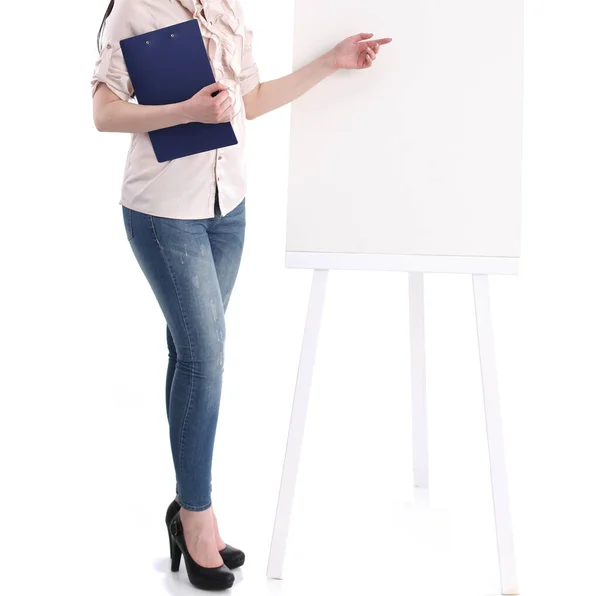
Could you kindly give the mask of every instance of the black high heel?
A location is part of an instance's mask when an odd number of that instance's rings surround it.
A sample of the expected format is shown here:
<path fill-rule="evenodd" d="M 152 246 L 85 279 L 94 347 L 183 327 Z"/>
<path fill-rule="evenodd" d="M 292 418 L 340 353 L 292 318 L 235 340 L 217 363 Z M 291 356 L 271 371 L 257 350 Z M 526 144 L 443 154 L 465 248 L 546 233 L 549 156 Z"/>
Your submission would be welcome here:
<path fill-rule="evenodd" d="M 245 561 L 245 553 L 239 549 L 238 549 L 226 544 L 225 548 L 219 551 L 225 565 L 231 570 L 239 567 L 243 565 Z M 167 510 L 165 520 L 170 537 L 170 525 L 176 514 L 180 509 L 179 503 L 175 500 L 173 500 Z"/>
<path fill-rule="evenodd" d="M 194 587 L 205 590 L 223 590 L 231 588 L 236 578 L 225 564 L 215 568 L 209 568 L 201 566 L 194 561 L 189 552 L 186 544 L 179 512 L 177 512 L 170 526 L 170 544 L 172 560 L 171 567 L 171 571 L 178 571 L 180 566 L 181 556 L 183 555 L 189 580 Z"/>

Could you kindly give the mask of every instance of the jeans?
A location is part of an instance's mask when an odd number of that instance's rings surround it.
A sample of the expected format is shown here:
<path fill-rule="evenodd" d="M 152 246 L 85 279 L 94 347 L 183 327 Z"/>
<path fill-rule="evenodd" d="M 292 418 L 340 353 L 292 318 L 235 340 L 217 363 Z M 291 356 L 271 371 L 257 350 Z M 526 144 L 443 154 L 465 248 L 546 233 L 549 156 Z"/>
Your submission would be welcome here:
<path fill-rule="evenodd" d="M 233 210 L 223 217 L 218 211 L 218 190 L 214 218 L 185 220 L 153 216 L 132 210 L 123 205 L 123 216 L 127 237 L 136 259 L 149 283 L 167 323 L 168 365 L 166 379 L 166 403 L 171 449 L 176 476 L 176 495 L 181 506 L 192 511 L 203 511 L 211 506 L 211 473 L 213 450 L 219 410 L 224 365 L 225 313 L 239 269 L 245 234 L 245 199 Z"/>

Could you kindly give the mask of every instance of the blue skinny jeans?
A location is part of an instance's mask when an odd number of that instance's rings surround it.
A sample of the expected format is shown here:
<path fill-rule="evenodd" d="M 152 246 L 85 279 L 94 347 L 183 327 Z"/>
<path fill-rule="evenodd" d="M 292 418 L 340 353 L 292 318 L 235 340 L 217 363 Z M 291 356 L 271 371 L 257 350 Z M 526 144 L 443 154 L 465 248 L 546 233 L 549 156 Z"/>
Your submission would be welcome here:
<path fill-rule="evenodd" d="M 245 199 L 233 210 L 223 217 L 219 212 L 217 190 L 215 218 L 185 220 L 153 216 L 122 207 L 125 230 L 132 250 L 158 302 L 167 324 L 168 365 L 166 379 L 166 403 L 171 449 L 176 476 L 176 492 L 180 505 L 190 511 L 203 511 L 211 506 L 211 473 L 213 450 L 219 410 L 224 365 L 225 313 L 239 269 L 245 236 Z"/>

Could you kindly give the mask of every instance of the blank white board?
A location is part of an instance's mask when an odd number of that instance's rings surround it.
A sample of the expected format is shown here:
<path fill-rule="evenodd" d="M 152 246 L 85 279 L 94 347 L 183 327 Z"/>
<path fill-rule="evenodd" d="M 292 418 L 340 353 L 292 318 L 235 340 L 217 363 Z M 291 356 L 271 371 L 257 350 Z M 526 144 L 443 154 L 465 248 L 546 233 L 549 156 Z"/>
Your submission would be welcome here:
<path fill-rule="evenodd" d="M 346 37 L 361 32 L 372 32 L 377 37 L 393 37 L 392 43 L 382 47 L 372 69 L 338 71 L 293 102 L 291 110 L 290 156 L 286 248 L 288 256 L 312 255 L 331 264 L 326 255 L 362 255 L 369 264 L 368 255 L 445 257 L 476 262 L 476 258 L 517 260 L 520 252 L 520 225 L 523 46 L 523 0 L 295 0 L 294 70 L 301 68 Z M 287 259 L 288 266 L 313 266 L 321 260 Z"/>

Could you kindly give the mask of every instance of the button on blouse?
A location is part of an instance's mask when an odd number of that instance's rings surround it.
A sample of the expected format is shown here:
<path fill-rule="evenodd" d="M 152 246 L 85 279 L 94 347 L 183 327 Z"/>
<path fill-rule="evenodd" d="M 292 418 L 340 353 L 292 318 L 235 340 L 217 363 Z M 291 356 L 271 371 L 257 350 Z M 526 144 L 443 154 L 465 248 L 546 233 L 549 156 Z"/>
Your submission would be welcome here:
<path fill-rule="evenodd" d="M 157 162 L 148 133 L 132 133 L 124 172 L 120 204 L 150 215 L 180 219 L 202 219 L 214 216 L 214 198 L 218 182 L 220 211 L 224 215 L 235 208 L 245 197 L 247 180 L 244 155 L 245 143 L 245 109 L 242 97 L 256 87 L 260 81 L 259 71 L 252 55 L 253 32 L 246 25 L 240 0 L 117 0 L 113 11 L 106 21 L 102 49 L 94 68 L 91 84 L 93 96 L 100 83 L 104 83 L 121 99 L 129 102 L 134 92 L 124 61 L 120 46 L 122 39 L 179 23 L 194 17 L 198 22 L 215 78 L 227 86 L 234 102 L 232 124 L 238 144 L 162 163 Z"/>

